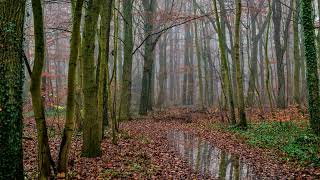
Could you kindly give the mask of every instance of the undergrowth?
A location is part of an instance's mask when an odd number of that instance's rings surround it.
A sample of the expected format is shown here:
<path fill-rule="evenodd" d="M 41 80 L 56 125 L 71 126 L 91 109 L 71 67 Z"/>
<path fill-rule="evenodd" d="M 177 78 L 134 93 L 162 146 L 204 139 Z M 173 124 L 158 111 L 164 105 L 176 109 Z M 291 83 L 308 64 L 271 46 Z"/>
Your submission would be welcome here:
<path fill-rule="evenodd" d="M 294 122 L 291 121 L 287 122 L 265 122 L 257 124 L 251 124 L 247 130 L 243 130 L 236 127 L 232 127 L 228 128 L 228 130 L 241 136 L 245 138 L 247 143 L 253 146 L 262 148 L 278 150 L 284 154 L 282 158 L 288 161 L 298 161 L 300 164 L 305 165 L 320 166 L 320 137 L 316 136 L 308 127 L 307 122 Z"/>

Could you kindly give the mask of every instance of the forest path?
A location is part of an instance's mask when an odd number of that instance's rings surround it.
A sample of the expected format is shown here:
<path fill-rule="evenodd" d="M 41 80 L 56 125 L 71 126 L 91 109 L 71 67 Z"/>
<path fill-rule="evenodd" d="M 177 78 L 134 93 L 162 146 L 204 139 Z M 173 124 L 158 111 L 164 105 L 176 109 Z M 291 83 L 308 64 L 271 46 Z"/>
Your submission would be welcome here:
<path fill-rule="evenodd" d="M 190 108 L 170 108 L 163 111 L 154 112 L 145 117 L 122 124 L 122 128 L 126 130 L 129 134 L 142 136 L 150 139 L 151 144 L 155 143 L 155 149 L 158 146 L 168 146 L 168 151 L 174 151 L 176 157 L 181 158 L 192 168 L 194 172 L 202 177 L 209 174 L 211 178 L 215 178 L 223 176 L 227 178 L 238 176 L 243 177 L 240 179 L 268 179 L 277 177 L 277 179 L 288 179 L 303 178 L 319 179 L 320 168 L 304 167 L 294 163 L 281 160 L 278 154 L 273 151 L 250 146 L 246 144 L 244 139 L 230 132 L 215 128 L 221 124 L 221 122 L 226 120 L 218 110 L 202 110 Z M 261 121 L 261 118 L 267 119 L 278 120 L 271 117 L 282 117 L 281 121 L 288 119 L 293 119 L 300 115 L 291 109 L 283 111 L 279 111 L 272 113 L 266 112 L 262 115 L 255 110 L 247 113 L 252 121 Z M 221 161 L 221 156 L 225 156 L 225 162 Z M 239 168 L 237 168 L 237 160 L 239 160 Z"/>
<path fill-rule="evenodd" d="M 278 157 L 266 150 L 251 147 L 245 144 L 243 140 L 233 134 L 212 127 L 215 126 L 223 120 L 220 112 L 213 110 L 205 111 L 189 108 L 170 108 L 163 111 L 159 111 L 151 113 L 147 116 L 138 118 L 128 122 L 124 122 L 120 124 L 120 132 L 117 145 L 112 144 L 110 134 L 101 142 L 102 150 L 102 156 L 95 158 L 85 158 L 81 156 L 82 138 L 82 134 L 77 132 L 73 139 L 69 163 L 69 178 L 74 179 L 174 179 L 215 179 L 219 176 L 225 176 L 226 178 L 239 176 L 243 179 L 256 179 L 257 177 L 267 179 L 276 177 L 280 179 L 285 178 L 293 179 L 299 177 L 305 178 L 307 177 L 316 178 L 318 171 L 308 167 L 304 168 L 286 162 L 280 161 Z M 34 120 L 30 119 L 25 121 L 24 136 L 24 162 L 26 174 L 29 180 L 36 176 L 37 169 L 36 160 L 37 156 L 36 143 L 36 131 Z M 50 139 L 50 144 L 52 155 L 56 160 L 60 142 L 61 126 L 53 123 L 49 123 L 48 128 Z M 240 162 L 238 169 L 237 162 Z"/>

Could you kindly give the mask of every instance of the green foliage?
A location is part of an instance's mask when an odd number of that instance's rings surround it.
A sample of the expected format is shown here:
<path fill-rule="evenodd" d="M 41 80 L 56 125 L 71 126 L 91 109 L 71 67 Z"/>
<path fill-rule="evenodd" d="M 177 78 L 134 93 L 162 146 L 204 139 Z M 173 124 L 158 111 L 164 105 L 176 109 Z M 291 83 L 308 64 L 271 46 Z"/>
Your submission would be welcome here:
<path fill-rule="evenodd" d="M 302 164 L 309 164 L 319 166 L 320 162 L 318 155 L 320 152 L 320 138 L 313 134 L 306 123 L 282 122 L 264 122 L 259 124 L 253 124 L 245 131 L 237 127 L 232 127 L 228 129 L 228 130 L 237 134 L 245 138 L 247 143 L 253 146 L 263 148 L 276 150 L 281 152 L 285 154 L 284 159 L 289 161 L 294 160 L 298 160 Z"/>
<path fill-rule="evenodd" d="M 319 85 L 319 81 L 317 58 L 317 54 L 315 44 L 315 38 L 314 25 L 313 14 L 312 1 L 308 0 L 301 0 L 302 11 L 302 17 L 301 15 L 303 29 L 304 41 L 305 56 L 306 64 L 306 69 L 308 96 L 308 109 L 310 116 L 310 125 L 316 134 L 320 135 L 320 111 L 319 107 L 320 107 Z"/>
<path fill-rule="evenodd" d="M 300 160 L 301 161 L 311 163 L 317 166 L 320 166 L 319 152 L 320 138 L 311 133 L 302 134 L 297 137 L 296 138 L 296 139 L 282 148 L 283 151 L 286 152 L 290 159 L 291 158 L 296 158 Z"/>

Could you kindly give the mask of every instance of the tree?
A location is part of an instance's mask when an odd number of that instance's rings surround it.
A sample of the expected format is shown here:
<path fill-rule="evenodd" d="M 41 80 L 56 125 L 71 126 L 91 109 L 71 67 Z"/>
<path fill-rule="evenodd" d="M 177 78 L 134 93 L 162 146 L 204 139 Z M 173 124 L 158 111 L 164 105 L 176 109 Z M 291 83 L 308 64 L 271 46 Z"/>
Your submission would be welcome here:
<path fill-rule="evenodd" d="M 313 15 L 312 0 L 301 0 L 302 6 L 302 22 L 304 38 L 305 55 L 306 61 L 306 72 L 307 80 L 308 98 L 308 102 L 309 106 L 308 108 L 310 116 L 310 124 L 312 128 L 316 134 L 320 134 L 320 107 L 319 84 L 319 78 L 317 70 L 317 56 L 315 42 L 315 36 L 313 20 Z"/>
<path fill-rule="evenodd" d="M 240 29 L 241 13 L 242 9 L 241 0 L 237 0 L 236 3 L 236 16 L 235 21 L 234 48 L 234 60 L 236 68 L 236 72 L 238 97 L 239 111 L 240 121 L 239 126 L 243 128 L 246 128 L 247 124 L 245 110 L 243 86 L 243 79 L 241 71 L 240 62 Z"/>
<path fill-rule="evenodd" d="M 75 83 L 76 69 L 78 58 L 78 53 L 80 41 L 80 28 L 82 12 L 83 0 L 77 0 L 73 13 L 73 23 L 71 39 L 70 50 L 69 64 L 68 81 L 68 85 L 66 115 L 66 120 L 61 143 L 60 148 L 58 163 L 58 173 L 65 177 L 67 170 L 67 166 L 68 156 L 71 144 L 73 131 L 74 131 L 75 121 L 74 115 L 75 105 Z"/>
<path fill-rule="evenodd" d="M 214 0 L 213 3 L 213 8 L 215 16 L 217 23 L 217 27 L 218 39 L 220 51 L 221 65 L 222 65 L 221 69 L 222 71 L 223 87 L 225 88 L 225 92 L 228 100 L 229 106 L 231 123 L 234 124 L 236 123 L 235 111 L 234 108 L 233 91 L 231 85 L 228 64 L 226 56 L 224 43 L 223 38 L 223 34 L 221 28 L 219 15 L 218 13 L 216 0 Z"/>
<path fill-rule="evenodd" d="M 45 54 L 44 34 L 43 25 L 43 20 L 42 5 L 41 0 L 32 0 L 33 19 L 34 21 L 35 55 L 33 68 L 31 78 L 31 84 L 30 89 L 34 114 L 37 128 L 38 144 L 38 153 L 39 179 L 48 179 L 51 173 L 51 166 L 54 167 L 50 151 L 48 140 L 47 127 L 45 119 L 43 99 L 41 93 L 41 76 L 43 69 L 45 58 L 44 60 Z"/>
<path fill-rule="evenodd" d="M 159 44 L 159 92 L 158 101 L 157 103 L 160 108 L 164 105 L 166 97 L 167 85 L 167 62 L 166 64 L 167 58 L 167 49 L 166 51 L 167 45 L 167 35 L 163 35 L 162 39 Z"/>
<path fill-rule="evenodd" d="M 147 37 L 145 42 L 144 57 L 143 75 L 142 80 L 142 88 L 140 102 L 139 114 L 142 115 L 146 115 L 146 114 L 148 110 L 152 110 L 151 96 L 152 90 L 152 79 L 154 59 L 154 45 L 153 38 L 148 36 L 152 35 L 153 27 L 153 19 L 154 13 L 156 9 L 156 1 L 154 0 L 143 0 L 142 2 L 145 14 L 144 25 L 144 29 L 145 37 Z"/>
<path fill-rule="evenodd" d="M 201 66 L 201 54 L 199 42 L 198 33 L 198 27 L 196 22 L 195 20 L 194 25 L 195 39 L 196 51 L 198 67 L 198 73 L 199 89 L 199 95 L 200 103 L 202 107 L 203 108 L 204 108 L 203 91 L 202 75 Z M 196 16 L 197 13 L 195 5 L 196 1 L 197 0 L 193 0 L 194 15 Z"/>
<path fill-rule="evenodd" d="M 19 0 L 17 1 L 4 1 L 0 2 L 0 48 L 0 113 L 0 175 L 1 179 L 24 179 L 23 168 L 22 129 L 23 131 L 22 115 L 23 101 L 22 97 L 24 76 L 23 55 L 23 31 L 25 8 L 26 0 Z"/>
<path fill-rule="evenodd" d="M 250 11 L 251 39 L 251 43 L 252 43 L 250 60 L 249 71 L 249 82 L 248 86 L 247 103 L 249 105 L 253 105 L 255 99 L 254 98 L 256 93 L 255 93 L 257 88 L 257 84 L 256 82 L 258 78 L 258 57 L 257 59 L 258 53 L 258 44 L 267 25 L 269 21 L 270 17 L 268 16 L 266 20 L 262 23 L 261 27 L 257 33 L 257 27 L 256 23 L 257 19 L 258 16 L 261 11 L 264 4 L 264 1 L 260 1 L 260 2 L 257 8 L 260 10 L 255 10 L 255 8 Z M 254 1 L 250 0 L 250 4 L 254 6 Z"/>
<path fill-rule="evenodd" d="M 294 38 L 294 99 L 295 103 L 299 105 L 299 107 L 301 102 L 300 91 L 300 73 L 301 65 L 300 60 L 301 62 L 300 54 L 299 41 L 299 20 L 300 4 L 300 0 L 295 0 L 294 5 L 295 11 L 293 12 L 294 14 L 293 28 Z"/>
<path fill-rule="evenodd" d="M 114 13 L 114 29 L 113 48 L 114 46 L 113 55 L 113 76 L 112 74 L 114 87 L 113 94 L 113 100 L 111 103 L 111 90 L 109 87 L 109 97 L 108 102 L 109 100 L 109 105 L 111 113 L 111 122 L 112 138 L 112 142 L 113 144 L 117 144 L 117 138 L 116 133 L 118 130 L 118 125 L 116 113 L 117 109 L 116 103 L 117 97 L 117 61 L 118 55 L 117 57 L 118 51 L 118 47 L 119 27 L 119 15 L 117 9 L 120 9 L 120 2 L 115 1 L 114 6 L 113 15 Z"/>
<path fill-rule="evenodd" d="M 108 96 L 108 90 L 110 89 L 108 81 L 109 77 L 109 71 L 108 64 L 109 60 L 110 34 L 111 26 L 110 28 L 112 18 L 112 14 L 113 0 L 103 0 L 103 3 L 101 11 L 100 32 L 100 40 L 99 38 L 100 46 L 100 55 L 101 57 L 100 62 L 100 66 L 98 92 L 98 119 L 100 128 L 102 129 L 100 137 L 103 138 L 103 134 L 105 122 L 109 119 L 108 109 L 104 106 L 108 106 L 107 99 L 111 97 Z"/>
<path fill-rule="evenodd" d="M 101 155 L 101 149 L 100 145 L 101 133 L 102 128 L 99 128 L 99 122 L 97 118 L 97 89 L 95 71 L 95 62 L 94 58 L 95 38 L 97 26 L 98 16 L 99 16 L 101 0 L 89 0 L 87 4 L 87 9 L 85 18 L 84 23 L 83 40 L 82 49 L 83 54 L 82 58 L 83 62 L 83 71 L 82 69 L 83 77 L 83 83 L 84 105 L 83 144 L 82 152 L 85 157 L 95 157 Z"/>
<path fill-rule="evenodd" d="M 285 93 L 285 78 L 284 69 L 283 58 L 284 54 L 286 51 L 288 43 L 289 32 L 289 28 L 291 20 L 293 5 L 293 0 L 291 0 L 290 7 L 287 18 L 285 22 L 284 31 L 284 42 L 282 45 L 281 40 L 281 31 L 282 9 L 282 5 L 280 0 L 273 0 L 272 6 L 273 12 L 274 34 L 274 41 L 275 49 L 277 64 L 278 85 L 277 106 L 280 108 L 285 108 L 286 106 Z"/>
<path fill-rule="evenodd" d="M 132 75 L 132 64 L 133 56 L 132 52 L 133 48 L 133 16 L 132 12 L 133 8 L 133 1 L 131 0 L 124 0 L 123 3 L 123 18 L 125 19 L 124 28 L 124 60 L 122 78 L 123 76 L 122 83 L 121 99 L 120 104 L 120 115 L 119 119 L 122 120 L 126 120 L 130 118 L 131 93 Z"/>

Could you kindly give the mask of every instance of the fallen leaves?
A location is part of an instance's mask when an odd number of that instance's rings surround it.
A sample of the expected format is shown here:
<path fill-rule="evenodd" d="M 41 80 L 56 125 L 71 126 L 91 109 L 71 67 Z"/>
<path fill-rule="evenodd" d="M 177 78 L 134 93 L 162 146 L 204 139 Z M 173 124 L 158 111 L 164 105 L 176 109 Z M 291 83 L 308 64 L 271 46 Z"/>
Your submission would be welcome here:
<path fill-rule="evenodd" d="M 214 109 L 209 109 L 205 111 L 198 111 L 197 109 L 183 108 L 172 108 L 165 111 L 159 111 L 151 113 L 147 116 L 129 122 L 121 123 L 120 128 L 119 141 L 118 145 L 113 145 L 108 135 L 101 143 L 103 153 L 101 157 L 93 158 L 85 158 L 81 156 L 81 151 L 82 141 L 79 133 L 75 133 L 72 143 L 72 147 L 70 153 L 68 178 L 73 179 L 176 179 L 214 179 L 211 177 L 205 177 L 193 171 L 186 161 L 180 157 L 170 145 L 167 139 L 167 132 L 174 129 L 182 130 L 208 141 L 213 145 L 230 153 L 239 156 L 247 161 L 249 165 L 253 167 L 255 173 L 262 177 L 269 178 L 273 177 L 286 178 L 294 178 L 298 177 L 303 178 L 317 177 L 320 173 L 319 169 L 307 167 L 298 167 L 297 165 L 281 161 L 271 153 L 262 149 L 250 147 L 244 143 L 243 139 L 239 139 L 233 134 L 227 132 L 219 131 L 208 126 L 214 122 L 221 122 L 221 113 Z M 33 119 L 26 119 L 24 129 L 24 150 L 24 163 L 26 174 L 29 179 L 35 179 L 37 174 L 37 146 L 36 129 Z M 56 161 L 60 142 L 61 125 L 61 121 L 50 121 L 48 125 L 52 130 L 50 141 L 51 153 Z M 284 112 L 276 111 L 275 115 L 267 111 L 264 115 L 265 119 L 283 115 L 287 116 L 281 120 L 293 119 L 301 119 L 301 117 L 305 117 L 292 108 Z M 259 116 L 250 111 L 249 113 L 251 121 L 259 121 Z"/>

